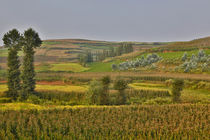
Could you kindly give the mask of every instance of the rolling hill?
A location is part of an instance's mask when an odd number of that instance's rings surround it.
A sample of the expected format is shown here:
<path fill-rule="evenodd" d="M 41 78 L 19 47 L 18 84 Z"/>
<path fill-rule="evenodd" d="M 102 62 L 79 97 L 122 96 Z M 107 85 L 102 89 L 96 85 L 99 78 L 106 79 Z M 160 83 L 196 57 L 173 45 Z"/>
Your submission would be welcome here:
<path fill-rule="evenodd" d="M 93 51 L 100 51 L 108 49 L 111 47 L 115 48 L 119 46 L 121 42 L 100 41 L 96 40 L 78 39 L 58 39 L 44 40 L 41 46 L 36 50 L 35 59 L 35 63 L 37 72 L 46 72 L 50 70 L 54 72 L 62 66 L 62 71 L 67 72 L 85 72 L 83 71 L 92 72 L 108 72 L 112 71 L 111 66 L 113 63 L 118 64 L 123 61 L 139 58 L 141 54 L 142 55 L 146 56 L 147 54 L 155 52 L 160 56 L 164 58 L 164 63 L 160 63 L 161 67 L 174 68 L 178 63 L 179 65 L 183 62 L 179 62 L 182 55 L 186 51 L 191 55 L 197 53 L 199 49 L 204 49 L 210 55 L 210 36 L 205 38 L 197 39 L 191 41 L 181 42 L 132 42 L 134 48 L 134 52 L 120 56 L 108 58 L 101 62 L 96 62 L 89 64 L 87 68 L 83 67 L 79 65 L 75 65 L 78 61 L 78 55 L 83 53 L 87 50 Z M 1 46 L 0 51 L 0 65 L 1 71 L 6 69 L 7 49 Z M 19 52 L 20 58 L 22 58 L 22 52 Z M 76 68 L 69 68 L 73 66 L 76 66 Z"/>
<path fill-rule="evenodd" d="M 177 42 L 171 43 L 165 46 L 158 48 L 156 48 L 157 50 L 162 51 L 187 51 L 201 49 L 209 49 L 210 47 L 210 37 L 206 37 L 204 38 L 196 39 L 191 41 L 181 42 Z"/>
<path fill-rule="evenodd" d="M 64 62 L 78 62 L 78 55 L 85 52 L 86 50 L 97 51 L 101 51 L 105 49 L 109 49 L 109 47 L 118 47 L 121 42 L 117 42 L 99 41 L 94 40 L 78 39 L 55 39 L 53 40 L 44 40 L 41 46 L 42 47 L 40 47 L 36 49 L 35 60 L 36 63 L 45 63 Z M 140 51 L 138 50 L 162 46 L 168 44 L 166 43 L 160 43 L 158 42 L 154 43 L 136 42 L 132 42 L 134 47 L 135 51 Z M 1 47 L 0 50 L 0 63 L 6 63 L 7 52 L 6 48 Z M 21 57 L 22 53 L 20 53 Z"/>

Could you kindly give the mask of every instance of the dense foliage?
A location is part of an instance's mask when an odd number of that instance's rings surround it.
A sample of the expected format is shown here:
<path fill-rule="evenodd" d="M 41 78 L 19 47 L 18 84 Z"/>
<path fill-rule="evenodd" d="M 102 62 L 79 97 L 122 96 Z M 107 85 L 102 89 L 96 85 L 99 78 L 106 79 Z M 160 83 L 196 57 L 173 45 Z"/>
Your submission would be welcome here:
<path fill-rule="evenodd" d="M 37 33 L 32 29 L 30 28 L 24 32 L 24 37 L 23 46 L 24 44 L 23 50 L 24 54 L 23 63 L 22 82 L 22 99 L 27 99 L 27 98 L 30 94 L 34 94 L 35 92 L 35 83 L 36 85 L 35 78 L 34 61 L 34 53 L 35 53 L 34 49 L 40 46 L 42 42 L 40 38 L 39 37 L 38 33 Z"/>
<path fill-rule="evenodd" d="M 19 32 L 15 29 L 13 29 L 4 35 L 3 39 L 5 47 L 7 47 L 9 51 L 8 54 L 7 63 L 8 67 L 7 74 L 7 83 L 8 87 L 7 96 L 12 98 L 12 99 L 16 100 L 19 95 L 20 88 L 20 61 L 18 56 L 18 52 L 21 48 L 21 36 Z"/>
<path fill-rule="evenodd" d="M 31 28 L 24 32 L 23 36 L 15 29 L 12 30 L 5 34 L 3 38 L 4 43 L 5 47 L 7 47 L 9 51 L 8 54 L 8 74 L 8 89 L 7 93 L 9 97 L 11 97 L 15 100 L 18 98 L 20 92 L 22 98 L 22 99 L 26 100 L 29 94 L 33 94 L 35 89 L 35 80 L 34 59 L 34 52 L 35 54 L 34 48 L 38 47 L 40 46 L 42 42 L 38 34 Z M 20 61 L 18 56 L 18 52 L 21 48 L 23 46 L 24 57 L 23 58 L 23 68 L 22 73 L 20 71 Z M 20 74 L 22 74 L 22 75 L 20 79 Z M 21 87 L 22 88 L 21 93 L 20 91 Z"/>
<path fill-rule="evenodd" d="M 142 106 L 102 107 L 88 107 L 72 109 L 50 110 L 36 111 L 38 110 L 12 111 L 0 111 L 0 139 L 76 139 L 112 139 L 116 140 L 139 139 L 197 139 L 208 140 L 210 136 L 209 132 L 210 130 L 208 123 L 210 114 L 209 105 L 167 105 L 165 106 Z"/>
<path fill-rule="evenodd" d="M 110 77 L 109 76 L 105 76 L 101 79 L 102 85 L 102 90 L 100 94 L 100 105 L 108 105 L 109 103 L 109 88 L 111 81 Z"/>
<path fill-rule="evenodd" d="M 114 87 L 117 91 L 118 89 L 118 105 L 121 105 L 126 104 L 126 99 L 127 101 L 126 97 L 125 88 L 126 90 L 127 86 L 128 83 L 124 80 L 120 78 L 118 78 L 114 83 Z"/>
<path fill-rule="evenodd" d="M 176 79 L 173 81 L 172 88 L 173 101 L 179 101 L 180 100 L 181 92 L 183 89 L 184 85 L 184 81 L 180 79 Z"/>

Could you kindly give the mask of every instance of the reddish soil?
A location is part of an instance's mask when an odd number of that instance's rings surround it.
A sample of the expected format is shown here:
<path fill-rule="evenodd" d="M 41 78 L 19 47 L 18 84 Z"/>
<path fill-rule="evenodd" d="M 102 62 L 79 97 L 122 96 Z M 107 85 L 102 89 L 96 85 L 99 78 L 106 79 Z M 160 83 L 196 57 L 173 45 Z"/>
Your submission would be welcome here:
<path fill-rule="evenodd" d="M 0 84 L 7 83 L 7 81 L 0 81 Z"/>

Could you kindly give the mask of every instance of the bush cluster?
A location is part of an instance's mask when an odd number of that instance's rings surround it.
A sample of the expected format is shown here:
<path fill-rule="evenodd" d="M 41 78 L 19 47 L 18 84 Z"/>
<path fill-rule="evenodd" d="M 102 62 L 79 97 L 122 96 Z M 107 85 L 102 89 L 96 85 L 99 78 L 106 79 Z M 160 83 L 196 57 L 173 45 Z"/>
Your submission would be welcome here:
<path fill-rule="evenodd" d="M 115 65 L 117 64 L 113 64 L 112 67 L 113 70 L 116 70 L 117 68 L 122 71 L 125 70 L 127 70 L 131 68 L 143 67 L 147 66 L 151 66 L 152 69 L 157 67 L 153 64 L 161 60 L 162 58 L 163 57 L 159 57 L 157 54 L 153 53 L 152 54 L 148 54 L 146 58 L 145 59 L 143 55 L 142 57 L 135 60 L 123 62 L 121 63 L 117 66 Z"/>
<path fill-rule="evenodd" d="M 115 100 L 114 102 L 112 101 L 109 90 L 110 90 L 110 88 L 111 80 L 109 76 L 105 76 L 99 81 L 94 80 L 90 82 L 89 90 L 87 98 L 88 99 L 90 104 L 103 105 L 113 105 L 113 104 L 117 105 L 121 105 L 126 104 L 127 99 L 125 94 L 125 90 L 127 87 L 127 82 L 125 80 L 118 78 L 114 81 L 114 89 L 119 91 L 118 92 L 117 95 L 114 100 Z"/>
<path fill-rule="evenodd" d="M 199 68 L 204 72 L 209 70 L 210 68 L 209 69 L 210 59 L 210 55 L 206 55 L 204 51 L 205 50 L 199 50 L 198 54 L 196 55 L 192 54 L 191 58 L 189 59 L 188 59 L 186 51 L 182 57 L 182 61 L 184 61 L 184 63 L 179 66 L 175 68 L 176 70 L 181 69 L 185 72 L 187 73 L 188 72 L 192 72 L 190 71 L 195 70 Z"/>

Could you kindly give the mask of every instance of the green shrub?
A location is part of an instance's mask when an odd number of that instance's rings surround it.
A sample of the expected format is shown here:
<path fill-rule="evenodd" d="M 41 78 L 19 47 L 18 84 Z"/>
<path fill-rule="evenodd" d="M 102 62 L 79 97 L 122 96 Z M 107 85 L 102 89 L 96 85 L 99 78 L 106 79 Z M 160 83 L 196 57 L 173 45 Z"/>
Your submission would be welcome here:
<path fill-rule="evenodd" d="M 115 83 L 114 81 L 114 86 L 115 90 L 118 90 L 118 96 L 117 100 L 119 101 L 117 101 L 119 105 L 121 105 L 125 104 L 127 99 L 126 100 L 125 89 L 126 89 L 128 84 L 125 80 L 121 79 L 116 79 Z"/>
<path fill-rule="evenodd" d="M 108 76 L 104 76 L 104 78 L 103 76 L 101 80 L 102 84 L 102 88 L 103 88 L 100 94 L 100 104 L 103 105 L 108 105 L 109 103 L 109 87 L 111 80 L 112 79 Z"/>
<path fill-rule="evenodd" d="M 171 79 L 169 79 L 165 81 L 165 83 L 167 87 L 171 87 L 173 83 L 173 80 Z"/>
<path fill-rule="evenodd" d="M 183 89 L 184 85 L 184 81 L 180 79 L 175 79 L 172 85 L 172 89 L 173 101 L 176 102 L 180 100 L 181 92 Z"/>
<path fill-rule="evenodd" d="M 35 95 L 30 95 L 28 99 L 28 101 L 30 101 L 34 104 L 40 104 L 41 102 L 39 97 Z"/>
<path fill-rule="evenodd" d="M 99 81 L 94 80 L 92 81 L 91 81 L 89 86 L 89 90 L 87 94 L 87 100 L 89 100 L 89 103 L 94 104 L 95 104 L 99 105 L 100 103 L 100 95 L 102 91 L 103 93 L 102 83 Z"/>

